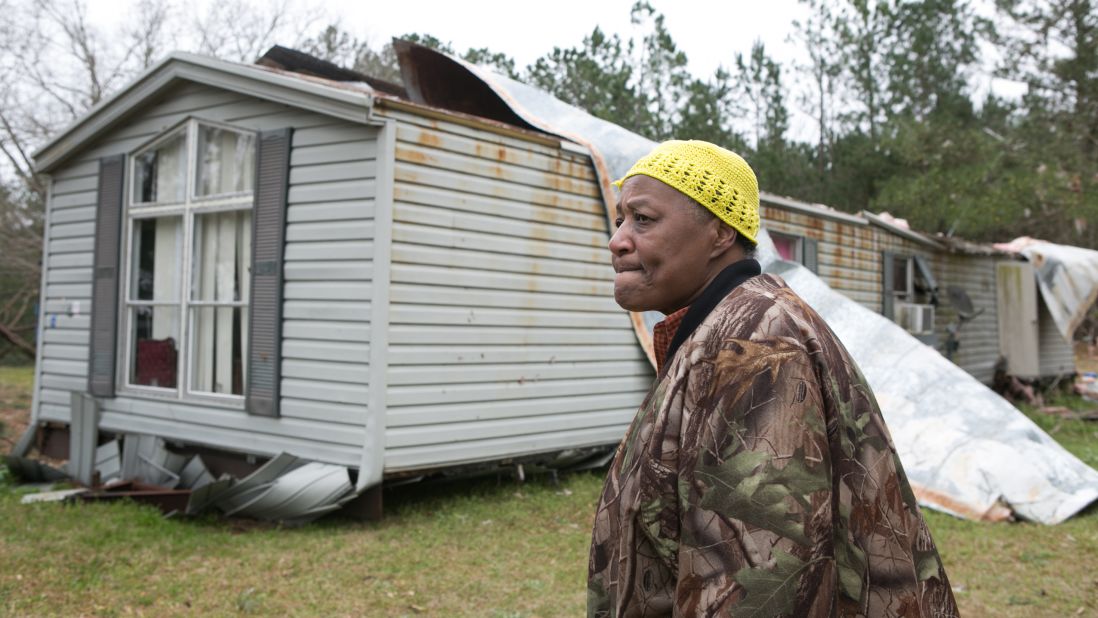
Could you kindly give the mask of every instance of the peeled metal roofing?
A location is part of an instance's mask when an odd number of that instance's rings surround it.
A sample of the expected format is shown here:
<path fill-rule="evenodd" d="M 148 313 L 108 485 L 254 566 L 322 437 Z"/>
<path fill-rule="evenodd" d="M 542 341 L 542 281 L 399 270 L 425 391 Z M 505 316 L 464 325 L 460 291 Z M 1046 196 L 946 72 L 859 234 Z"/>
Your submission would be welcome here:
<path fill-rule="evenodd" d="M 966 518 L 995 520 L 1014 515 L 1049 524 L 1061 522 L 1098 498 L 1098 473 L 1070 454 L 1010 404 L 968 374 L 886 318 L 835 292 L 805 267 L 778 259 L 765 229 L 761 231 L 760 256 L 767 271 L 779 274 L 826 319 L 856 360 L 874 390 L 907 473 L 922 504 Z M 635 160 L 649 151 L 655 143 L 560 101 L 545 92 L 459 60 L 450 59 L 483 80 L 527 122 L 538 128 L 589 147 L 598 173 L 610 219 L 617 199 L 609 183 L 624 174 Z M 651 356 L 651 329 L 654 316 L 633 316 L 639 340 Z"/>
<path fill-rule="evenodd" d="M 1034 265 L 1038 284 L 1042 297 L 1057 328 L 1066 341 L 1071 342 L 1075 330 L 1085 318 L 1088 311 L 1098 298 L 1098 251 L 1022 237 L 1008 243 L 994 245 L 997 249 L 1019 254 Z"/>

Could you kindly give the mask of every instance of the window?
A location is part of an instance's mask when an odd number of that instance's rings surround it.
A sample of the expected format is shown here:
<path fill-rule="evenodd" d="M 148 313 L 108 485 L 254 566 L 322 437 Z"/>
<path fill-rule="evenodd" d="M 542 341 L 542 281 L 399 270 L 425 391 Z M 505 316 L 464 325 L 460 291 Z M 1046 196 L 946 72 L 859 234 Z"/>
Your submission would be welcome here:
<path fill-rule="evenodd" d="M 243 399 L 247 362 L 248 312 L 252 247 L 252 210 L 255 175 L 255 134 L 190 119 L 132 155 L 127 216 L 127 282 L 125 289 L 125 385 L 134 389 L 173 397 L 201 396 Z"/>
<path fill-rule="evenodd" d="M 788 261 L 802 264 L 813 272 L 818 272 L 817 256 L 818 250 L 818 240 L 811 238 L 778 232 L 769 232 L 770 237 L 781 259 Z"/>
<path fill-rule="evenodd" d="M 793 262 L 801 263 L 802 259 L 802 237 L 774 232 L 770 232 L 770 236 L 780 257 L 785 260 Z"/>

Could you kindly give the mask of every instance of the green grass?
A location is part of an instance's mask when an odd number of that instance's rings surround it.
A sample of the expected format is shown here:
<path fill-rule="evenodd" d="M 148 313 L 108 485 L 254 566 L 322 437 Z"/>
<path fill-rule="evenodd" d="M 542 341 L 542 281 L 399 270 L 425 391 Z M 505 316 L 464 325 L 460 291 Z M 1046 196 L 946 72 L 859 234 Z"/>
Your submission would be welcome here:
<path fill-rule="evenodd" d="M 34 365 L 22 365 L 14 366 L 0 365 L 0 453 L 6 453 L 10 447 L 19 437 L 17 433 L 22 432 L 31 403 L 33 389 Z"/>
<path fill-rule="evenodd" d="M 602 480 L 601 473 L 566 475 L 557 487 L 539 475 L 524 485 L 492 479 L 402 486 L 385 492 L 386 519 L 376 524 L 333 519 L 294 529 L 213 517 L 196 520 L 164 519 L 156 511 L 130 504 L 20 505 L 15 490 L 0 488 L 0 615 L 315 615 L 541 617 L 583 614 L 587 553 L 592 514 Z M 971 522 L 925 511 L 964 616 L 1024 617 L 1098 615 L 1098 507 L 1057 526 Z M 1057 418 L 1026 410 L 1035 421 L 1088 464 L 1098 467 L 1098 423 Z M 30 391 L 30 371 L 10 373 L 0 367 L 0 392 Z M 1051 403 L 1083 410 L 1095 407 L 1077 397 L 1063 397 Z M 14 398 L 29 404 L 29 395 Z"/>
<path fill-rule="evenodd" d="M 9 615 L 119 615 L 141 612 L 151 615 L 194 614 L 319 615 L 573 616 L 581 613 L 585 598 L 585 568 L 592 507 L 602 481 L 598 474 L 578 474 L 565 477 L 557 487 L 540 478 L 521 486 L 489 480 L 409 486 L 386 492 L 387 516 L 380 524 L 333 520 L 295 529 L 211 518 L 194 521 L 165 519 L 153 510 L 132 505 L 19 505 L 14 491 L 0 493 L 0 554 L 5 558 L 0 580 L 0 612 Z"/>

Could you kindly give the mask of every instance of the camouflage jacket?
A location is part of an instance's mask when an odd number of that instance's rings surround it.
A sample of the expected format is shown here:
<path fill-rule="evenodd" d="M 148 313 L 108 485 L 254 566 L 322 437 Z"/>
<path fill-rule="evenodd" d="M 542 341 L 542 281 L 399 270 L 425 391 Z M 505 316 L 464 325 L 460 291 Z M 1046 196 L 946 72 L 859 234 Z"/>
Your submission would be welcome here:
<path fill-rule="evenodd" d="M 763 275 L 748 279 L 720 301 L 664 366 L 616 453 L 596 513 L 589 563 L 588 616 L 796 616 L 957 616 L 957 609 L 941 561 L 905 476 L 871 390 L 849 354 L 821 318 L 777 276 Z"/>

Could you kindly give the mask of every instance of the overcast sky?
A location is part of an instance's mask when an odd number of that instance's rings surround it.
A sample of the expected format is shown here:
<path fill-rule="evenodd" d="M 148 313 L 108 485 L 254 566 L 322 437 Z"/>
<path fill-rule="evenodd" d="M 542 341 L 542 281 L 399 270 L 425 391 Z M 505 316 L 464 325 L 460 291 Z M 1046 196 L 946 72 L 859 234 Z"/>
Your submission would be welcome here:
<path fill-rule="evenodd" d="M 324 13 L 317 25 L 337 20 L 345 31 L 369 40 L 376 49 L 393 37 L 413 32 L 426 33 L 452 43 L 456 51 L 482 47 L 510 55 L 521 69 L 556 47 L 574 47 L 597 26 L 626 40 L 635 33 L 628 17 L 634 0 L 555 0 L 527 2 L 491 0 L 330 0 L 326 2 L 288 0 Z M 786 102 L 791 112 L 791 137 L 804 140 L 815 140 L 813 122 L 797 103 L 798 80 L 804 78 L 795 71 L 795 64 L 806 62 L 806 54 L 791 38 L 796 32 L 794 22 L 808 17 L 808 8 L 797 0 L 726 0 L 722 2 L 695 0 L 650 0 L 657 11 L 665 15 L 667 27 L 675 43 L 688 55 L 690 71 L 699 78 L 709 78 L 718 66 L 733 67 L 736 53 L 748 54 L 755 39 L 764 42 L 769 55 L 783 64 L 783 83 L 788 91 Z M 137 0 L 88 0 L 90 21 L 106 26 L 119 20 Z M 975 77 L 976 100 L 980 102 L 991 84 L 987 75 Z M 279 0 L 252 0 L 257 6 Z"/>

